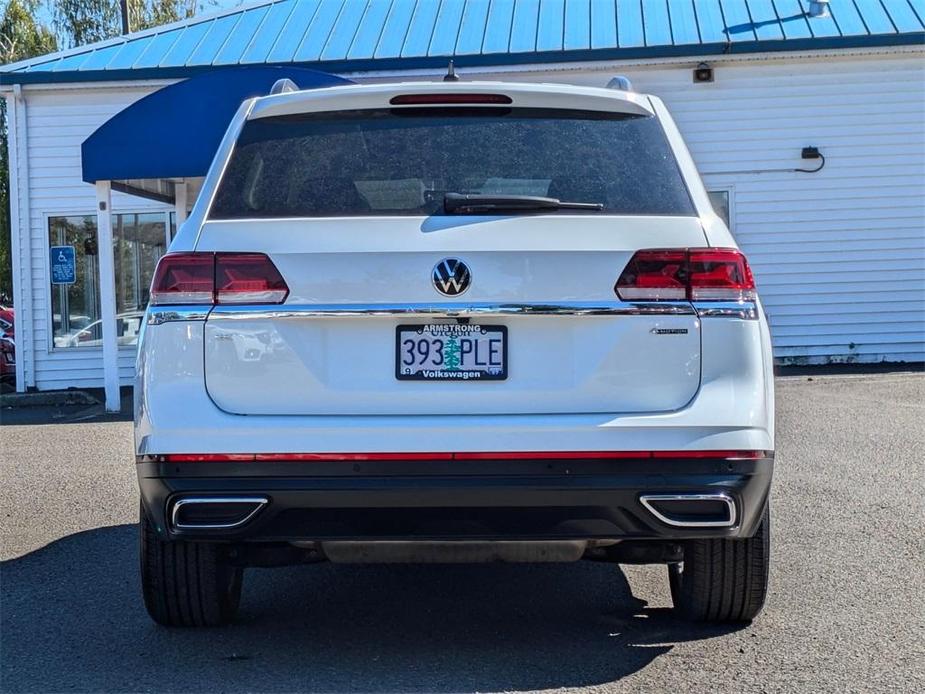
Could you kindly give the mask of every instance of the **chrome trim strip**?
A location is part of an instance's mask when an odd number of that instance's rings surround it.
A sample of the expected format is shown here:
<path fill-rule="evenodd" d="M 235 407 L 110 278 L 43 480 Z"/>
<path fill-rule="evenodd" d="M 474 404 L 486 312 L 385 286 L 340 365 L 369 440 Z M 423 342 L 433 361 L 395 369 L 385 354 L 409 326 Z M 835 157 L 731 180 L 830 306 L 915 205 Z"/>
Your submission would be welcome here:
<path fill-rule="evenodd" d="M 320 304 L 269 306 L 244 306 L 224 305 L 216 306 L 209 315 L 210 320 L 352 317 L 363 316 L 481 317 L 531 315 L 555 316 L 574 315 L 694 315 L 695 311 L 689 303 L 683 302 L 634 303 L 612 302 L 559 302 L 555 303 L 432 303 L 382 304 Z"/>
<path fill-rule="evenodd" d="M 558 302 L 554 304 L 527 303 L 495 304 L 491 303 L 325 304 L 288 305 L 231 305 L 149 306 L 146 324 L 153 325 L 179 321 L 201 321 L 209 317 L 228 320 L 323 317 L 386 316 L 415 316 L 454 317 L 532 315 L 697 315 L 701 317 L 731 317 L 754 320 L 758 318 L 757 304 L 750 302 L 697 302 L 692 305 L 685 302 Z"/>
<path fill-rule="evenodd" d="M 148 325 L 158 325 L 169 322 L 182 321 L 200 321 L 206 319 L 212 307 L 211 305 L 198 305 L 182 306 L 178 305 L 176 306 L 149 306 L 147 312 L 147 319 L 146 321 Z"/>
<path fill-rule="evenodd" d="M 256 515 L 268 502 L 267 497 L 186 497 L 178 500 L 173 504 L 170 516 L 171 525 L 174 530 L 228 529 L 232 529 L 243 525 Z M 211 503 L 248 503 L 255 504 L 255 508 L 242 519 L 233 523 L 207 524 L 183 524 L 178 522 L 178 512 L 184 505 L 195 504 L 208 504 Z"/>
<path fill-rule="evenodd" d="M 734 317 L 742 319 L 754 320 L 758 318 L 758 311 L 756 302 L 730 302 L 703 301 L 692 304 L 700 317 Z"/>
<path fill-rule="evenodd" d="M 703 494 L 657 494 L 641 495 L 639 499 L 641 504 L 653 515 L 659 520 L 668 525 L 675 527 L 686 527 L 690 528 L 707 527 L 733 527 L 737 521 L 737 512 L 734 500 L 730 495 L 724 492 Z M 655 508 L 651 503 L 659 501 L 720 501 L 726 503 L 729 519 L 722 521 L 681 521 L 669 518 Z"/>

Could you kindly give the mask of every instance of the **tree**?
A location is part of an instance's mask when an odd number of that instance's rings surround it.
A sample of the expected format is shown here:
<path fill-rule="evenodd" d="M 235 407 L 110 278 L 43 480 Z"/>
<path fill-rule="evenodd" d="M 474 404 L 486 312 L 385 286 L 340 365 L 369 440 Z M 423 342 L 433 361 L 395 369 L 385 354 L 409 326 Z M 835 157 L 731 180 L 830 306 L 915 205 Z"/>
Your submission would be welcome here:
<path fill-rule="evenodd" d="M 49 28 L 35 20 L 36 0 L 9 0 L 0 22 L 0 64 L 5 64 L 52 52 L 57 48 L 56 37 Z M 10 179 L 7 133 L 6 100 L 0 97 L 0 302 L 6 303 L 12 297 L 10 203 L 9 205 Z"/>
<path fill-rule="evenodd" d="M 54 0 L 50 3 L 55 27 L 65 46 L 74 47 L 105 40 L 121 33 L 119 0 Z"/>
<path fill-rule="evenodd" d="M 121 12 L 119 0 L 50 0 L 55 27 L 66 46 L 78 46 L 118 36 L 121 32 Z M 197 0 L 128 0 L 129 27 L 132 32 L 194 16 L 197 9 Z"/>
<path fill-rule="evenodd" d="M 461 364 L 460 351 L 460 345 L 457 337 L 451 337 L 446 342 L 444 346 L 444 362 L 447 371 L 458 371 Z"/>
<path fill-rule="evenodd" d="M 131 30 L 136 31 L 192 17 L 197 12 L 197 5 L 196 0 L 129 0 L 129 16 Z M 203 9 L 201 4 L 198 9 Z"/>

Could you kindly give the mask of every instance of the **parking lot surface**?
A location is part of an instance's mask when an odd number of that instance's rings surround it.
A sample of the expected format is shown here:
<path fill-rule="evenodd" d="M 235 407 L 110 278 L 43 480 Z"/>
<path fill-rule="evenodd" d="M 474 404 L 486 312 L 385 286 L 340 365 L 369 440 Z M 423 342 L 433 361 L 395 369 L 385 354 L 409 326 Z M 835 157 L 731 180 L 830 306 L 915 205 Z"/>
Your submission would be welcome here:
<path fill-rule="evenodd" d="M 0 691 L 420 691 L 433 692 L 568 689 L 587 691 L 925 691 L 925 501 L 925 376 L 894 372 L 876 375 L 784 378 L 778 380 L 778 446 L 773 501 L 773 559 L 770 597 L 764 613 L 750 626 L 737 629 L 687 625 L 672 618 L 665 567 L 619 567 L 588 562 L 568 565 L 384 566 L 320 565 L 248 571 L 239 622 L 225 629 L 186 631 L 157 628 L 143 611 L 137 574 L 136 531 L 137 503 L 129 423 L 80 415 L 75 423 L 9 425 L 1 428 Z"/>

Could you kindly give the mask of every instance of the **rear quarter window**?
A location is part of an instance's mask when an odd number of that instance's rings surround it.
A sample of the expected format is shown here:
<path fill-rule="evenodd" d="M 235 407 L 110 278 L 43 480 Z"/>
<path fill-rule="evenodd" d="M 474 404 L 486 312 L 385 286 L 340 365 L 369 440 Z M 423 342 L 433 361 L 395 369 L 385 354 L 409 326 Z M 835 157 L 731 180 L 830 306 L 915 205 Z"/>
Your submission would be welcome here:
<path fill-rule="evenodd" d="M 696 214 L 673 154 L 658 120 L 653 117 L 597 112 L 482 107 L 478 108 L 415 108 L 330 112 L 258 119 L 246 122 L 218 187 L 209 216 L 213 219 L 381 215 L 443 215 L 443 196 L 448 192 L 505 195 L 540 195 L 576 202 L 602 203 L 605 213 L 628 215 L 692 215 Z"/>

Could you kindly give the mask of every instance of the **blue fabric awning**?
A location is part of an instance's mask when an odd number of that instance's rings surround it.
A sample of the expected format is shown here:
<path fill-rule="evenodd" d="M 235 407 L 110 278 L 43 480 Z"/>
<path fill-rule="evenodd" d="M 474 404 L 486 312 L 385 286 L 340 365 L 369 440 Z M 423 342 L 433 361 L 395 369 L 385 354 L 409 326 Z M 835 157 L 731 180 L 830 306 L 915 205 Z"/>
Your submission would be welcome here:
<path fill-rule="evenodd" d="M 221 69 L 201 74 L 161 89 L 145 97 L 118 113 L 97 129 L 82 145 L 82 177 L 84 181 L 179 178 L 204 176 L 233 115 L 246 98 L 268 94 L 273 84 L 281 78 L 288 78 L 302 89 L 318 88 L 351 83 L 343 78 L 305 68 L 263 66 Z"/>

